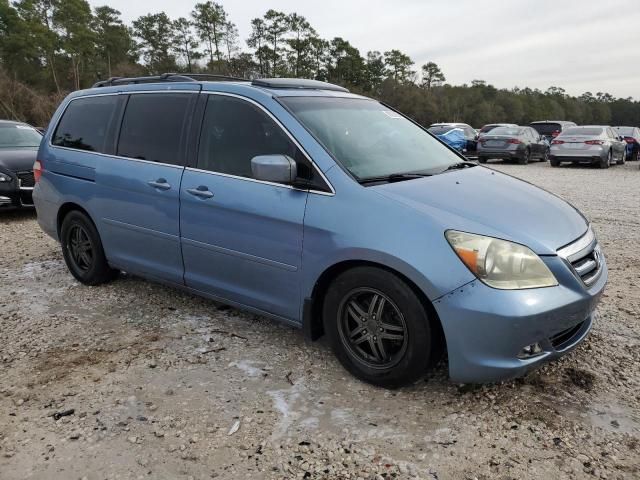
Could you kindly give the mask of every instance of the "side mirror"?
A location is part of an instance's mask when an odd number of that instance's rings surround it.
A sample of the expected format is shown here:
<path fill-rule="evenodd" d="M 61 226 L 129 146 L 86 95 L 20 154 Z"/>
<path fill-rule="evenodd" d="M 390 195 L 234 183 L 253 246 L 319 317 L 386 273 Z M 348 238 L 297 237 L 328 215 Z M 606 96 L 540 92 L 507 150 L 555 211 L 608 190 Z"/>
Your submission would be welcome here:
<path fill-rule="evenodd" d="M 295 161 L 287 155 L 274 154 L 272 155 L 261 155 L 253 157 L 251 161 L 251 165 L 252 175 L 254 179 L 278 183 L 292 183 L 297 177 L 297 167 Z"/>

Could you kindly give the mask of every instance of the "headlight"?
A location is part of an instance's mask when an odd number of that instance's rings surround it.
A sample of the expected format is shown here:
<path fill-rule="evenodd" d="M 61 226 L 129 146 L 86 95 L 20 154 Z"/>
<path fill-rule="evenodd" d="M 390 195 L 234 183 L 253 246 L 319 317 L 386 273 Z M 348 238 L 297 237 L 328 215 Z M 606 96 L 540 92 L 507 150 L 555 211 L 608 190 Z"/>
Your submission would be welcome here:
<path fill-rule="evenodd" d="M 511 242 L 490 237 L 449 230 L 445 234 L 448 241 L 464 264 L 484 283 L 494 288 L 511 290 L 554 286 L 558 284 L 556 278 L 546 265 L 535 253 L 525 246 Z"/>
<path fill-rule="evenodd" d="M 9 182 L 11 182 L 11 177 L 2 173 L 0 173 L 0 183 Z"/>

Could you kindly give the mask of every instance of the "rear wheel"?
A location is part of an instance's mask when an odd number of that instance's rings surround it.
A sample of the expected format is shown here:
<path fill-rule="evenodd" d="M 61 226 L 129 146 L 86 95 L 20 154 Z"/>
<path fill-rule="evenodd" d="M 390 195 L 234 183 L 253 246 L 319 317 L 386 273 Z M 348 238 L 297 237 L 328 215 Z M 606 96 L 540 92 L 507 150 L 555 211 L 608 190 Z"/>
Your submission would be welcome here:
<path fill-rule="evenodd" d="M 530 155 L 530 150 L 527 148 L 522 156 L 518 158 L 518 163 L 521 165 L 525 165 L 529 163 Z"/>
<path fill-rule="evenodd" d="M 339 360 L 348 371 L 363 381 L 387 388 L 395 388 L 413 383 L 425 374 L 430 363 L 433 339 L 428 315 L 420 300 L 409 286 L 394 274 L 382 269 L 371 267 L 357 267 L 338 276 L 331 285 L 324 300 L 323 313 L 324 327 L 333 350 Z"/>
<path fill-rule="evenodd" d="M 611 165 L 613 156 L 611 150 L 609 150 L 606 159 L 601 159 L 599 166 L 602 169 L 610 168 L 608 167 Z"/>
<path fill-rule="evenodd" d="M 84 213 L 77 211 L 72 211 L 64 218 L 61 229 L 61 241 L 64 259 L 72 275 L 80 282 L 87 285 L 97 285 L 112 280 L 118 272 L 109 267 L 107 262 L 99 235 L 93 223 Z"/>
<path fill-rule="evenodd" d="M 550 165 L 553 167 L 559 167 L 560 165 L 560 161 L 558 159 L 554 158 L 550 158 Z"/>
<path fill-rule="evenodd" d="M 484 164 L 487 162 L 487 157 L 478 157 L 479 163 Z"/>

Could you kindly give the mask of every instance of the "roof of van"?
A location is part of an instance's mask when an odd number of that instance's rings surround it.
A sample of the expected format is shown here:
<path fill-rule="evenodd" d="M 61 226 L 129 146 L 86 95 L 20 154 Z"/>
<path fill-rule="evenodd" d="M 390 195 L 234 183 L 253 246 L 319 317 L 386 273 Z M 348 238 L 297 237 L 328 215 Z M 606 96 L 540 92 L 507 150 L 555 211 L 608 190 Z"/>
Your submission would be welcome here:
<path fill-rule="evenodd" d="M 90 90 L 99 90 L 104 93 L 141 90 L 178 90 L 178 89 L 233 92 L 240 93 L 249 89 L 264 91 L 273 96 L 327 96 L 357 98 L 366 98 L 359 95 L 352 94 L 344 87 L 329 83 L 316 80 L 293 78 L 266 78 L 250 80 L 219 75 L 205 74 L 164 74 L 153 76 L 124 78 L 116 77 L 97 82 Z"/>

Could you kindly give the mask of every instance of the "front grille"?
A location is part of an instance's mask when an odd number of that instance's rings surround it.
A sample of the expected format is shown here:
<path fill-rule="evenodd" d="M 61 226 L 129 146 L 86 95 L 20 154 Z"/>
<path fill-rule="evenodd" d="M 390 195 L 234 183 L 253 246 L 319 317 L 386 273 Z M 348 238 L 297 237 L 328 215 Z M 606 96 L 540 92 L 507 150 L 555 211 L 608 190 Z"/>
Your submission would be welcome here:
<path fill-rule="evenodd" d="M 590 228 L 587 233 L 581 238 L 558 251 L 558 255 L 563 258 L 568 263 L 575 274 L 587 287 L 592 285 L 598 278 L 602 270 L 602 253 L 594 235 Z"/>
<path fill-rule="evenodd" d="M 584 323 L 585 322 L 581 322 L 573 327 L 566 329 L 551 337 L 549 339 L 552 345 L 556 349 L 561 349 L 571 343 L 574 337 L 581 329 Z"/>
<path fill-rule="evenodd" d="M 35 186 L 35 180 L 33 171 L 25 171 L 23 172 L 17 172 L 16 174 L 19 180 L 19 183 L 20 187 L 26 187 L 30 188 Z"/>

